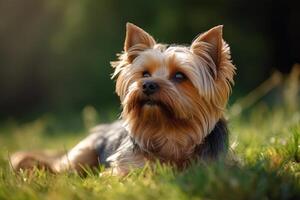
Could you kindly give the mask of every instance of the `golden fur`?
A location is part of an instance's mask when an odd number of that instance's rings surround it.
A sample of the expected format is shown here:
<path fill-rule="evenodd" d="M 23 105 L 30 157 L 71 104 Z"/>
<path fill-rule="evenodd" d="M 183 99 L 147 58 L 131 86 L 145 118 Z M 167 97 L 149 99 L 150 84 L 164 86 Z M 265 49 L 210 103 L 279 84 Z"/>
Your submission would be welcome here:
<path fill-rule="evenodd" d="M 113 76 L 116 80 L 116 92 L 120 98 L 123 109 L 121 116 L 124 127 L 139 149 L 134 151 L 126 147 L 132 145 L 131 140 L 124 140 L 115 154 L 107 159 L 112 161 L 112 166 L 119 173 L 126 173 L 130 167 L 139 167 L 144 165 L 146 161 L 158 159 L 162 162 L 171 163 L 183 168 L 189 161 L 195 157 L 195 150 L 197 146 L 202 144 L 204 140 L 214 128 L 219 120 L 223 118 L 224 111 L 231 91 L 231 86 L 235 72 L 235 68 L 231 61 L 229 47 L 222 37 L 222 26 L 217 26 L 200 35 L 188 46 L 157 44 L 153 37 L 140 28 L 128 22 L 123 54 L 119 54 L 119 60 L 111 63 L 115 70 Z M 94 165 L 97 157 L 90 147 L 94 138 L 90 137 L 82 142 L 64 156 L 57 158 L 50 167 L 51 171 L 59 172 L 72 169 L 79 170 L 79 164 Z M 153 81 L 159 86 L 159 90 L 151 95 L 144 95 L 143 90 L 144 81 Z M 22 154 L 22 158 L 15 156 L 12 160 L 14 169 L 25 168 L 24 161 L 33 154 Z M 177 81 L 174 78 L 178 72 L 184 75 L 184 80 Z M 40 161 L 35 155 L 36 161 Z M 151 104 L 144 103 L 151 101 Z M 144 73 L 148 73 L 145 78 Z"/>
<path fill-rule="evenodd" d="M 116 90 L 122 102 L 123 108 L 122 117 L 129 132 L 144 152 L 154 153 L 157 158 L 177 163 L 181 163 L 186 159 L 190 158 L 193 153 L 195 146 L 200 144 L 222 116 L 231 91 L 231 85 L 235 69 L 230 59 L 230 52 L 229 47 L 222 38 L 222 26 L 218 26 L 212 29 L 196 38 L 190 47 L 180 46 L 172 46 L 168 47 L 162 44 L 156 44 L 153 37 L 134 25 L 127 24 L 127 33 L 125 43 L 125 52 L 119 56 L 119 61 L 111 63 L 115 69 L 114 77 L 117 77 Z M 142 92 L 142 84 L 145 79 L 142 75 L 143 71 L 148 71 L 151 75 L 148 79 L 157 83 L 161 88 L 159 92 L 149 98 L 158 102 L 162 105 L 148 106 L 141 105 L 145 97 L 149 99 Z M 176 71 L 182 72 L 187 76 L 187 80 L 181 83 L 174 83 L 171 78 Z M 130 38 L 135 38 L 134 44 Z"/>

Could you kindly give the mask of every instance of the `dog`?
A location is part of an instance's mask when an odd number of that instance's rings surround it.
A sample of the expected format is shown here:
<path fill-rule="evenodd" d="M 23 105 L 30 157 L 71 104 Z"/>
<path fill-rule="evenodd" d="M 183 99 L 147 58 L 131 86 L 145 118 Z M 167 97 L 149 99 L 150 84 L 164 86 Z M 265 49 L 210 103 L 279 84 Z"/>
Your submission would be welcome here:
<path fill-rule="evenodd" d="M 231 60 L 229 45 L 222 39 L 223 25 L 217 26 L 197 36 L 190 46 L 161 44 L 156 42 L 152 36 L 142 29 L 131 23 L 126 24 L 126 35 L 123 52 L 118 55 L 118 60 L 110 63 L 114 69 L 113 77 L 116 81 L 116 93 L 119 97 L 122 105 L 121 119 L 111 124 L 100 125 L 91 130 L 91 134 L 64 155 L 54 156 L 39 152 L 18 152 L 11 156 L 11 165 L 14 170 L 39 168 L 46 169 L 54 173 L 70 171 L 82 172 L 85 167 L 95 167 L 103 165 L 112 170 L 113 175 L 126 175 L 131 169 L 144 167 L 146 163 L 158 162 L 169 164 L 179 169 L 184 169 L 194 162 L 203 161 L 212 161 L 217 159 L 228 151 L 228 133 L 227 124 L 224 118 L 224 113 L 230 94 L 236 69 Z"/>

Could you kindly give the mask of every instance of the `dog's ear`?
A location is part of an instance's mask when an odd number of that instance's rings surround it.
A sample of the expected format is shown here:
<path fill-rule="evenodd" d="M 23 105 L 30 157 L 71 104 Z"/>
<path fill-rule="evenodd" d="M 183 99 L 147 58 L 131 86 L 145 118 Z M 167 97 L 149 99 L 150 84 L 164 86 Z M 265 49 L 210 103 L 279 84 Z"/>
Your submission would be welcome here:
<path fill-rule="evenodd" d="M 223 30 L 223 25 L 218 25 L 220 26 L 213 27 L 213 28 L 198 36 L 193 42 L 190 48 L 193 53 L 200 56 L 207 61 L 209 65 L 213 68 L 214 75 L 217 75 L 223 61 L 227 61 L 227 63 L 230 59 L 230 51 L 228 45 L 224 42 L 222 34 Z M 209 56 L 211 58 L 208 58 L 208 54 Z"/>
<path fill-rule="evenodd" d="M 137 55 L 137 53 L 143 50 L 150 48 L 152 48 L 156 43 L 153 37 L 146 32 L 142 29 L 135 25 L 131 23 L 127 23 L 126 26 L 126 36 L 124 46 L 124 50 L 128 55 L 128 60 L 131 62 Z"/>
<path fill-rule="evenodd" d="M 198 36 L 190 46 L 190 51 L 201 58 L 207 66 L 211 75 L 214 80 L 215 85 L 212 87 L 213 91 L 212 99 L 217 107 L 223 108 L 226 104 L 230 94 L 231 90 L 231 86 L 233 83 L 233 77 L 236 69 L 231 60 L 230 51 L 228 44 L 224 41 L 222 36 L 223 26 L 217 26 Z M 198 65 L 202 67 L 204 65 Z"/>

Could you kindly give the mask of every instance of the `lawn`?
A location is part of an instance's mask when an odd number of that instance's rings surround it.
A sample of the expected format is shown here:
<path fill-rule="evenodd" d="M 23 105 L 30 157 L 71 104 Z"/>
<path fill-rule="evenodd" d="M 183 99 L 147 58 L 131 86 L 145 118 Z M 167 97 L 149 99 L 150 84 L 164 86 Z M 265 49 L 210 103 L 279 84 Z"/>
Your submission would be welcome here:
<path fill-rule="evenodd" d="M 45 115 L 29 122 L 17 122 L 13 120 L 8 120 L 2 123 L 0 129 L 0 199 L 65 199 L 186 199 L 300 199 L 300 110 L 294 107 L 275 105 L 270 105 L 260 101 L 242 114 L 229 114 L 230 141 L 231 151 L 228 157 L 217 162 L 208 164 L 196 164 L 184 172 L 174 171 L 171 167 L 158 164 L 152 170 L 148 167 L 133 171 L 126 177 L 116 177 L 101 174 L 103 168 L 99 167 L 99 173 L 92 173 L 87 169 L 88 177 L 82 177 L 69 173 L 57 175 L 53 175 L 43 171 L 35 171 L 32 175 L 25 171 L 15 174 L 10 170 L 7 158 L 10 153 L 20 149 L 53 149 L 66 150 L 86 136 L 86 128 L 71 129 L 58 125 L 66 122 L 57 120 L 51 115 Z M 88 107 L 83 112 L 82 116 L 77 119 L 88 127 L 99 121 L 103 121 L 92 107 Z M 110 118 L 105 121 L 117 118 L 115 114 L 111 114 Z"/>

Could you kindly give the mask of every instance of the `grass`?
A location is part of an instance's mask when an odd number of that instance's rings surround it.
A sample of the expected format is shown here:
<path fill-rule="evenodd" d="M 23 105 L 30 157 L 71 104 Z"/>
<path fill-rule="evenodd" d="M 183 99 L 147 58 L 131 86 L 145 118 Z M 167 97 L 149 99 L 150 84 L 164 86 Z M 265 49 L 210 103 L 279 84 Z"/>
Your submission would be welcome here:
<path fill-rule="evenodd" d="M 214 163 L 193 165 L 188 171 L 181 172 L 175 171 L 168 166 L 157 164 L 153 170 L 147 166 L 143 169 L 134 170 L 126 177 L 116 177 L 100 174 L 102 168 L 99 168 L 99 173 L 90 173 L 84 178 L 77 175 L 68 173 L 57 175 L 53 175 L 41 170 L 37 170 L 32 174 L 24 171 L 17 175 L 10 170 L 7 158 L 10 152 L 22 149 L 57 149 L 64 150 L 70 148 L 86 135 L 83 129 L 76 131 L 56 126 L 57 122 L 47 115 L 28 123 L 17 123 L 13 121 L 9 121 L 0 125 L 0 199 L 84 199 L 218 199 L 300 199 L 300 113 L 298 109 L 287 111 L 281 107 L 275 108 L 269 108 L 263 104 L 259 104 L 246 115 L 232 117 L 230 121 L 230 142 L 232 150 L 231 158 Z M 91 127 L 95 120 L 85 111 L 83 115 L 84 123 Z M 94 117 L 96 112 L 91 108 L 88 108 Z"/>
<path fill-rule="evenodd" d="M 46 148 L 63 150 L 69 148 L 86 135 L 82 131 L 74 134 L 66 133 L 66 129 L 61 132 L 59 128 L 49 133 L 50 121 L 48 117 L 43 117 L 32 122 L 24 124 L 19 124 L 11 122 L 2 125 L 0 139 L 1 152 L 0 163 L 0 199 L 176 199 L 293 199 L 300 198 L 300 111 L 289 112 L 279 109 L 269 110 L 263 106 L 259 106 L 246 117 L 234 117 L 230 122 L 232 152 L 235 161 L 225 161 L 221 160 L 215 163 L 195 165 L 185 172 L 177 172 L 166 166 L 156 165 L 155 169 L 151 169 L 147 166 L 143 169 L 133 171 L 126 177 L 114 177 L 107 175 L 101 175 L 101 168 L 98 173 L 89 173 L 87 177 L 83 178 L 75 174 L 52 175 L 44 171 L 35 171 L 32 175 L 25 171 L 17 175 L 10 170 L 7 159 L 9 153 L 19 149 L 35 149 Z"/>

